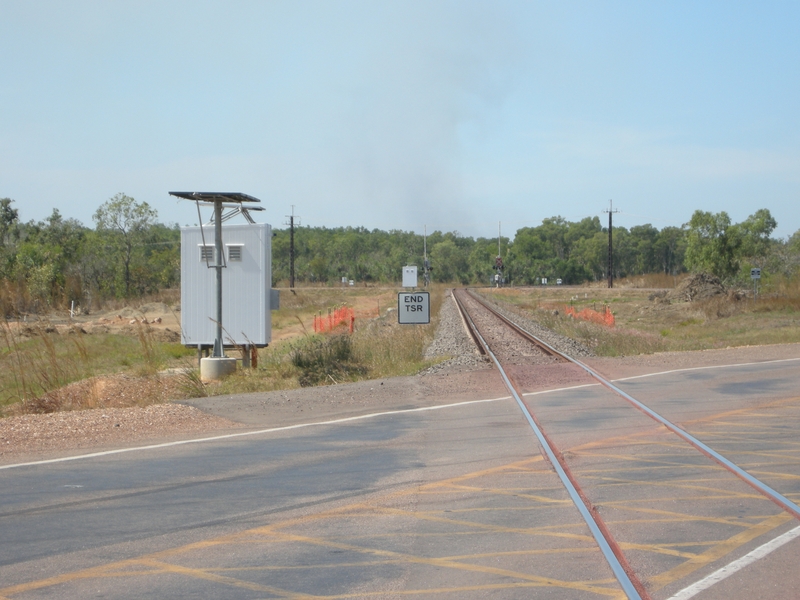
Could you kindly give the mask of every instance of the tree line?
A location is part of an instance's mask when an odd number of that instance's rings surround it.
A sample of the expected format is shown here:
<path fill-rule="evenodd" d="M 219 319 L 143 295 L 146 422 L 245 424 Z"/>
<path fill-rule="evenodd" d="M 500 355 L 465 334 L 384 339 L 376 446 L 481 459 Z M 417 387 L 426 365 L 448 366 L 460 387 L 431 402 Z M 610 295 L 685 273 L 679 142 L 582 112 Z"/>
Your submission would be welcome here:
<path fill-rule="evenodd" d="M 589 217 L 574 223 L 557 216 L 544 219 L 539 226 L 520 228 L 513 238 L 494 238 L 471 238 L 452 232 L 435 231 L 423 242 L 423 236 L 411 232 L 347 227 L 334 228 L 300 227 L 295 229 L 295 277 L 300 282 L 334 283 L 346 278 L 361 282 L 395 282 L 399 280 L 401 267 L 407 264 L 422 266 L 424 244 L 432 270 L 431 279 L 438 282 L 469 284 L 490 283 L 495 273 L 495 260 L 499 252 L 503 262 L 505 281 L 518 285 L 538 285 L 543 278 L 551 282 L 561 279 L 566 285 L 605 280 L 608 276 L 608 228 L 602 226 L 598 217 Z M 752 267 L 759 267 L 772 274 L 790 277 L 796 274 L 800 265 L 800 230 L 786 241 L 770 237 L 778 224 L 767 209 L 760 209 L 741 223 L 733 223 L 727 213 L 694 212 L 689 222 L 681 227 L 668 226 L 660 230 L 650 224 L 613 228 L 613 278 L 656 273 L 675 275 L 689 271 L 706 271 L 731 283 L 745 283 Z M 273 276 L 281 282 L 289 279 L 290 236 L 288 230 L 278 230 L 273 241 Z"/>
<path fill-rule="evenodd" d="M 100 206 L 93 216 L 94 228 L 87 227 L 75 219 L 64 219 L 57 208 L 43 221 L 21 221 L 19 211 L 8 197 L 0 200 L 0 307 L 5 315 L 44 311 L 54 308 L 70 307 L 71 303 L 89 309 L 99 307 L 106 299 L 138 297 L 180 285 L 180 231 L 177 225 L 167 226 L 157 221 L 157 212 L 146 203 L 139 203 L 124 194 L 118 194 Z"/>
<path fill-rule="evenodd" d="M 94 310 L 110 298 L 133 298 L 180 286 L 180 228 L 160 223 L 155 208 L 119 193 L 96 209 L 91 228 L 74 219 L 64 219 L 56 208 L 45 221 L 22 221 L 12 199 L 0 198 L 0 304 L 5 316 L 65 307 L 73 303 Z M 767 276 L 795 277 L 800 267 L 800 230 L 784 241 L 770 237 L 778 224 L 767 209 L 760 209 L 741 223 L 733 223 L 727 213 L 695 212 L 684 226 L 659 229 L 649 224 L 613 228 L 613 276 L 617 278 L 653 273 L 678 274 L 688 271 L 707 271 L 733 284 L 749 282 L 749 269 L 760 266 Z M 492 280 L 498 249 L 498 238 L 473 238 L 454 232 L 435 231 L 425 238 L 413 232 L 352 227 L 304 227 L 294 228 L 295 277 L 297 282 L 333 285 L 345 278 L 362 284 L 399 282 L 403 264 L 423 265 L 423 249 L 426 245 L 432 281 L 465 284 L 487 284 Z M 538 225 L 519 229 L 513 238 L 501 238 L 499 251 L 503 261 L 505 280 L 516 285 L 537 285 L 544 279 L 574 285 L 608 278 L 608 230 L 597 217 L 588 217 L 574 223 L 557 216 L 545 219 Z M 287 285 L 290 267 L 290 230 L 276 229 L 272 242 L 274 285 Z"/>

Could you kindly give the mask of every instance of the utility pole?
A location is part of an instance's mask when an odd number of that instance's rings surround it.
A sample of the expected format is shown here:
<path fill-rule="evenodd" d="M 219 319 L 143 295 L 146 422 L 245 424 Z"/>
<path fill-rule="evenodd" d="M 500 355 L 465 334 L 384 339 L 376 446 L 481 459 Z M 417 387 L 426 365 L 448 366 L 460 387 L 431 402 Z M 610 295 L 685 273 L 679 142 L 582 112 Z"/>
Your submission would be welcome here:
<path fill-rule="evenodd" d="M 290 288 L 293 290 L 295 286 L 295 262 L 294 239 L 294 226 L 295 220 L 294 209 L 294 205 L 291 205 L 292 210 L 292 214 L 286 216 L 289 218 L 290 234 L 290 282 L 289 280 Z"/>
<path fill-rule="evenodd" d="M 608 235 L 608 265 L 607 270 L 608 288 L 613 288 L 613 265 L 612 242 L 612 214 L 620 211 L 616 210 L 613 210 L 613 200 L 609 200 L 609 209 L 603 212 L 607 212 L 609 216 Z"/>
<path fill-rule="evenodd" d="M 502 259 L 501 246 L 501 222 L 498 222 L 498 251 L 497 255 L 495 259 L 495 268 L 496 272 L 495 277 L 495 285 L 499 288 L 503 283 L 503 271 L 504 267 Z"/>
<path fill-rule="evenodd" d="M 428 226 L 424 225 L 423 246 L 423 280 L 425 288 L 427 289 L 430 283 L 430 264 L 427 257 L 427 227 Z"/>

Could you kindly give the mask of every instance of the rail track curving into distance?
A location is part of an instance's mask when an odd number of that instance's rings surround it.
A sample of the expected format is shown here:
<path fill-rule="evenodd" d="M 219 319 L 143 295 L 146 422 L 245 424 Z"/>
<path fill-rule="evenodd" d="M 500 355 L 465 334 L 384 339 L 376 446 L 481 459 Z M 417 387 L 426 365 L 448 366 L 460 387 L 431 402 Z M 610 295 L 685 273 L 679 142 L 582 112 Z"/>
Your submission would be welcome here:
<path fill-rule="evenodd" d="M 796 519 L 800 519 L 800 506 L 674 423 L 624 391 L 584 363 L 555 348 L 510 319 L 484 299 L 470 290 L 460 289 L 452 293 L 466 327 L 481 353 L 489 356 L 537 437 L 543 454 L 553 467 L 587 525 L 625 593 L 631 599 L 650 598 L 645 585 L 627 560 L 625 554 L 589 497 L 584 491 L 565 457 L 542 426 L 537 417 L 523 399 L 523 391 L 509 372 L 525 367 L 562 363 L 574 365 L 625 402 L 674 434 L 693 449 L 734 475 Z"/>

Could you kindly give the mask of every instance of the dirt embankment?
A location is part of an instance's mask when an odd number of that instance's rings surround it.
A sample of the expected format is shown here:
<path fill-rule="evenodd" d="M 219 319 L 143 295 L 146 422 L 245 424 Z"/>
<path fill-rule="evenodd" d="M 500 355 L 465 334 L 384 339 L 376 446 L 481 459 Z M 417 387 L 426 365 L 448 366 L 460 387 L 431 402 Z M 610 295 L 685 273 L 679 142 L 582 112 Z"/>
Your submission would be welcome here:
<path fill-rule="evenodd" d="M 127 307 L 116 311 L 110 311 L 94 315 L 54 315 L 44 318 L 25 318 L 8 324 L 13 334 L 27 339 L 44 333 L 66 335 L 78 333 L 90 335 L 96 334 L 113 333 L 136 337 L 142 332 L 158 341 L 180 342 L 180 307 L 171 307 L 161 302 L 152 302 L 136 308 Z"/>

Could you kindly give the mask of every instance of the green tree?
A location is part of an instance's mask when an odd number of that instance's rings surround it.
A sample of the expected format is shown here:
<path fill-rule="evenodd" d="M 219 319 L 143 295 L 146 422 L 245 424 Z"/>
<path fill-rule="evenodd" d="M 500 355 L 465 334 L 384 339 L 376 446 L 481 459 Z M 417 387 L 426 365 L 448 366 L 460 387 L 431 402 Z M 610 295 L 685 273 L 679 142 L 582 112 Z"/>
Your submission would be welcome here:
<path fill-rule="evenodd" d="M 660 271 L 660 266 L 656 258 L 655 248 L 659 233 L 658 229 L 650 224 L 631 227 L 629 231 L 631 239 L 631 245 L 634 255 L 632 263 L 631 273 L 638 275 Z"/>
<path fill-rule="evenodd" d="M 776 242 L 769 237 L 778 224 L 767 209 L 760 209 L 741 223 L 733 224 L 725 211 L 715 214 L 696 210 L 688 224 L 686 253 L 685 258 L 687 266 L 693 270 L 705 270 L 725 279 L 735 278 L 742 268 L 749 269 L 744 263 L 763 264 Z"/>
<path fill-rule="evenodd" d="M 19 219 L 18 210 L 11 207 L 13 200 L 9 198 L 2 198 L 0 201 L 0 246 L 4 246 L 10 243 Z"/>
<path fill-rule="evenodd" d="M 687 225 L 687 246 L 685 258 L 687 266 L 694 271 L 706 271 L 724 279 L 732 277 L 739 271 L 739 251 L 741 244 L 741 236 L 737 228 L 732 226 L 730 216 L 725 211 L 715 214 L 708 212 L 697 210 L 693 214 L 691 219 Z"/>
<path fill-rule="evenodd" d="M 13 243 L 18 237 L 18 223 L 19 219 L 18 210 L 11 207 L 13 201 L 9 198 L 2 198 L 0 201 L 0 279 L 8 279 L 11 275 L 15 259 L 15 251 L 13 247 Z"/>
<path fill-rule="evenodd" d="M 445 239 L 433 245 L 430 252 L 430 258 L 433 269 L 433 280 L 441 282 L 452 282 L 469 283 L 467 256 L 458 247 L 454 239 Z"/>
<path fill-rule="evenodd" d="M 97 226 L 97 230 L 104 238 L 114 256 L 120 258 L 122 265 L 122 270 L 121 274 L 125 297 L 130 294 L 131 282 L 131 269 L 137 247 L 144 242 L 150 227 L 154 224 L 157 217 L 157 211 L 149 206 L 146 202 L 138 203 L 132 198 L 120 193 L 99 207 L 92 218 Z"/>
<path fill-rule="evenodd" d="M 675 275 L 683 269 L 684 258 L 687 243 L 685 230 L 677 227 L 666 227 L 659 232 L 657 239 L 654 241 L 654 253 L 658 266 L 659 270 L 666 274 L 671 274 Z"/>
<path fill-rule="evenodd" d="M 587 280 L 591 280 L 596 281 L 603 280 L 606 276 L 608 252 L 608 236 L 607 232 L 599 231 L 590 237 L 583 237 L 575 242 L 571 255 L 571 259 L 575 264 L 580 266 L 587 275 Z"/>
<path fill-rule="evenodd" d="M 772 216 L 768 209 L 760 209 L 737 226 L 741 239 L 741 250 L 742 257 L 757 261 L 766 257 L 772 247 L 773 241 L 770 236 L 777 226 L 777 222 Z"/>

